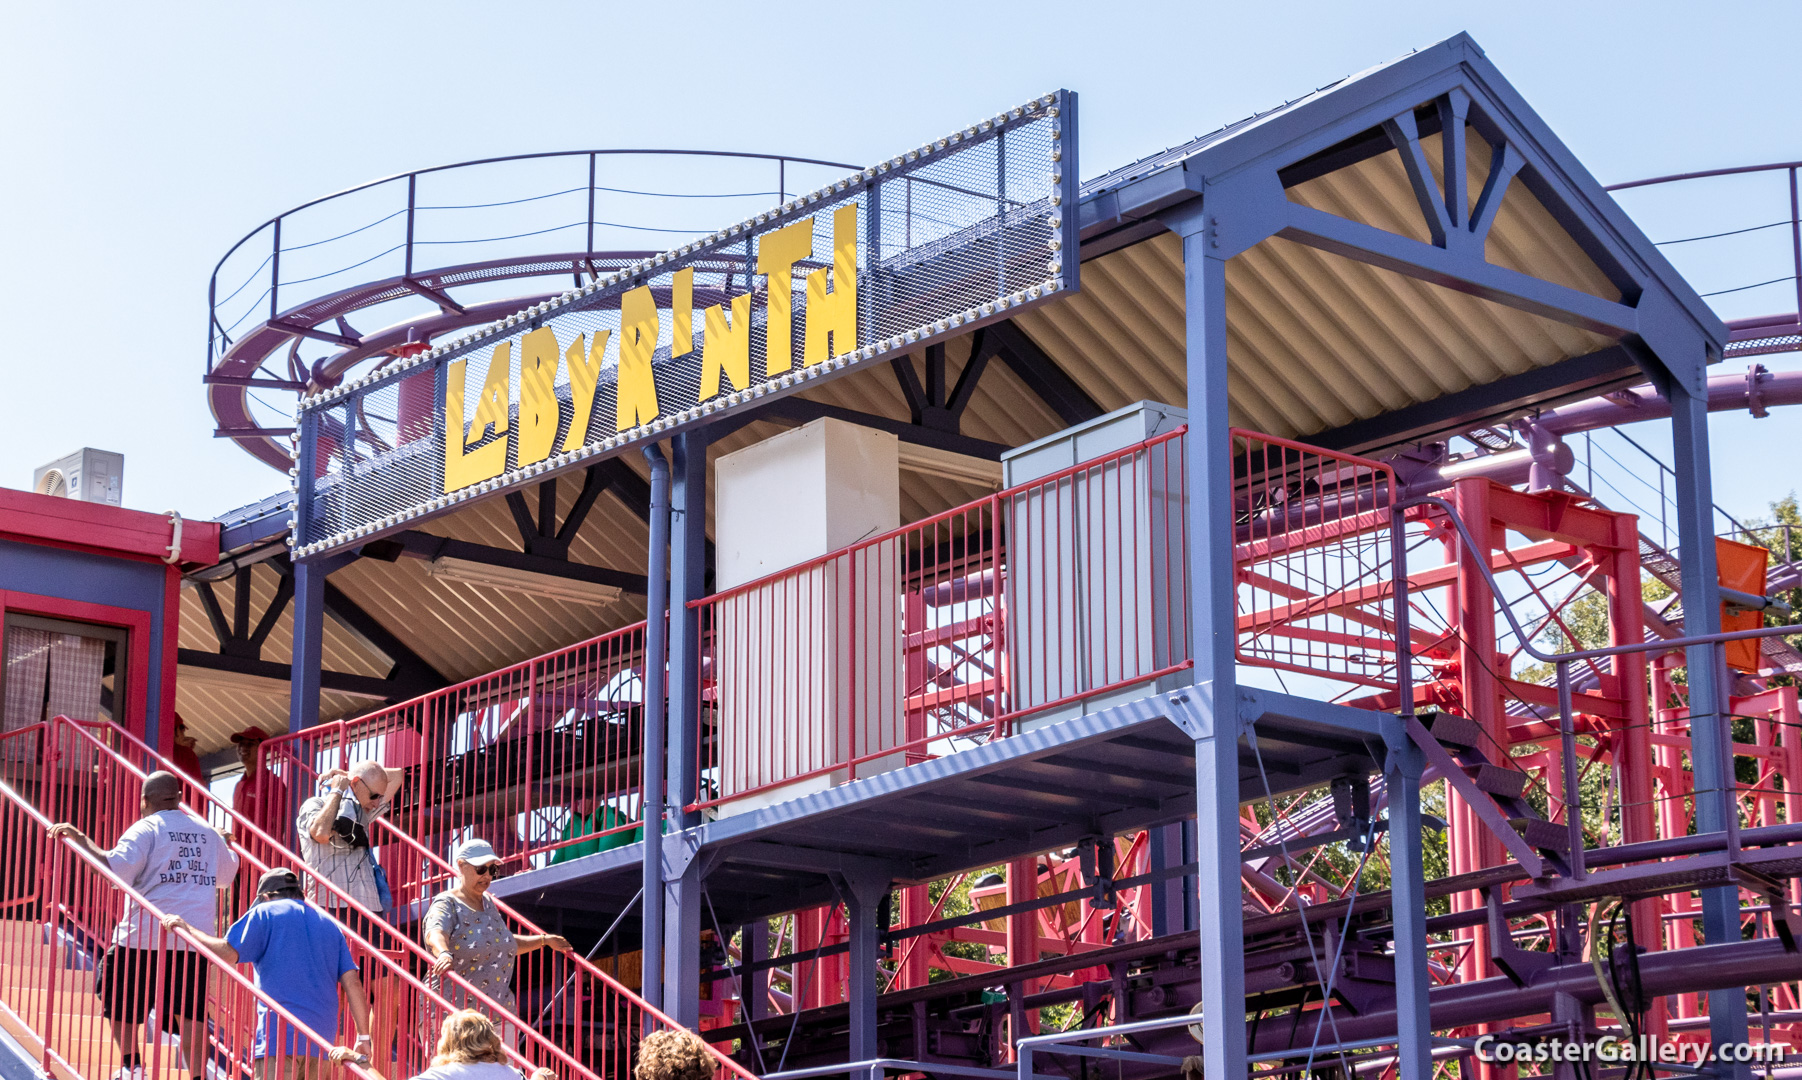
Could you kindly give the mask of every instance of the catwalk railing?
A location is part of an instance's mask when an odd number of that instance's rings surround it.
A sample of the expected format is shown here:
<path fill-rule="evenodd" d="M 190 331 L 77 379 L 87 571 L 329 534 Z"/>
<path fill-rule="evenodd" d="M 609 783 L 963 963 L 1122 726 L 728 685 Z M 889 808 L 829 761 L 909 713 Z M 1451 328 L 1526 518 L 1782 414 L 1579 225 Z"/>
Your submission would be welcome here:
<path fill-rule="evenodd" d="M 312 791 L 323 773 L 367 758 L 407 773 L 407 796 L 395 803 L 393 825 L 432 850 L 448 851 L 457 838 L 472 833 L 492 842 L 511 868 L 626 841 L 638 822 L 643 720 L 644 623 L 637 624 L 355 719 L 324 724 L 267 742 L 262 753 L 266 768 L 253 779 L 265 788 L 279 791 L 275 778 L 297 791 Z M 424 898 L 417 893 L 396 894 L 398 908 Z M 412 883 L 389 868 L 393 881 Z"/>
<path fill-rule="evenodd" d="M 1237 617 L 1237 657 L 1240 663 L 1320 678 L 1345 686 L 1395 690 L 1402 667 L 1398 643 L 1397 568 L 1401 524 L 1394 510 L 1398 484 L 1391 468 L 1381 463 L 1239 429 L 1234 429 L 1235 574 Z"/>
<path fill-rule="evenodd" d="M 1693 832 L 1724 832 L 1731 850 L 1737 850 L 1744 798 L 1750 793 L 1753 812 L 1774 813 L 1777 791 L 1741 793 L 1736 777 L 1736 758 L 1749 749 L 1755 757 L 1783 755 L 1784 750 L 1774 741 L 1767 746 L 1737 742 L 1732 733 L 1733 706 L 1726 688 L 1732 685 L 1728 648 L 1736 643 L 1802 633 L 1797 627 L 1781 626 L 1626 643 L 1599 648 L 1545 654 L 1532 644 L 1535 636 L 1522 627 L 1511 604 L 1503 602 L 1496 607 L 1514 633 L 1521 650 L 1536 661 L 1552 665 L 1558 700 L 1550 724 L 1558 749 L 1557 775 L 1560 789 L 1546 794 L 1564 808 L 1581 807 L 1579 756 L 1590 756 L 1579 744 L 1579 706 L 1573 691 L 1573 665 L 1580 667 L 1608 658 L 1634 654 L 1665 655 L 1699 649 L 1715 668 L 1708 683 L 1720 689 L 1720 700 L 1697 712 L 1717 718 L 1713 746 L 1696 739 L 1693 727 L 1686 738 L 1668 731 L 1665 746 L 1690 749 L 1689 792 L 1679 790 L 1667 795 L 1666 803 L 1692 802 Z M 1579 882 L 1587 876 L 1585 861 L 1595 850 L 1587 849 L 1582 817 L 1565 812 L 1571 877 Z M 1479 551 L 1465 521 L 1451 502 L 1431 496 L 1413 500 L 1413 505 L 1430 506 L 1441 512 L 1466 546 Z M 1721 822 L 1712 829 L 1704 827 L 1698 799 L 1711 794 L 1722 801 Z M 1503 596 L 1491 568 L 1481 559 L 1472 562 L 1495 597 Z M 1671 755 L 1672 773 L 1682 773 L 1677 756 Z M 1766 729 L 1758 741 L 1774 740 L 1774 732 Z M 1716 776 L 1696 775 L 1707 767 L 1718 771 Z M 1667 833 L 1676 831 L 1667 807 Z M 1649 724 L 1649 718 L 1637 717 L 1631 720 Z"/>
<path fill-rule="evenodd" d="M 80 820 L 110 813 L 136 797 L 136 785 L 124 790 L 103 787 L 104 771 L 56 770 L 59 721 L 20 728 L 1 738 L 9 761 L 38 761 L 50 766 L 36 773 L 36 800 L 0 781 L 0 1026 L 34 1057 L 44 1074 L 64 1080 L 99 1080 L 119 1068 L 120 1059 L 96 993 L 99 961 L 125 919 L 140 968 L 126 963 L 127 979 L 143 970 L 140 999 L 153 1013 L 141 1050 L 145 1076 L 154 1080 L 195 1075 L 248 1077 L 258 1056 L 280 1063 L 282 1076 L 302 1058 L 327 1058 L 334 1046 L 352 1047 L 356 1039 L 345 1008 L 340 1031 L 315 1031 L 257 987 L 244 972 L 197 945 L 188 933 L 163 928 L 162 912 L 71 839 L 52 840 L 47 833 L 54 820 Z M 207 991 L 191 1062 L 157 1028 L 181 1031 L 171 1016 L 182 1007 L 171 995 L 181 988 L 180 977 L 152 977 L 152 973 L 195 971 Z M 315 1061 L 311 1075 L 381 1080 L 351 1061 L 328 1065 Z"/>
<path fill-rule="evenodd" d="M 697 793 L 689 806 L 728 813 L 967 749 L 1020 730 L 1175 684 L 1191 663 L 1186 427 L 1055 472 L 694 602 L 700 638 Z M 368 758 L 407 771 L 410 787 L 392 823 L 427 849 L 441 853 L 471 831 L 493 842 L 512 867 L 527 869 L 639 838 L 644 640 L 639 624 L 357 719 L 319 726 L 265 744 L 264 762 L 305 791 L 329 768 Z M 1345 686 L 1394 688 L 1397 682 L 1394 475 L 1380 463 L 1237 429 L 1233 433 L 1240 662 L 1318 676 Z"/>
<path fill-rule="evenodd" d="M 543 949 L 521 955 L 514 966 L 517 1001 L 511 1009 L 454 973 L 423 980 L 414 973 L 427 971 L 434 959 L 418 942 L 418 924 L 432 895 L 452 886 L 450 867 L 379 819 L 372 838 L 396 885 L 394 910 L 386 918 L 368 910 L 324 877 L 305 875 L 318 903 L 339 919 L 364 966 L 376 1020 L 377 1047 L 392 1047 L 396 1066 L 417 1074 L 429 1064 L 439 1022 L 453 1008 L 474 1007 L 519 1029 L 519 1046 L 512 1060 L 526 1072 L 543 1065 L 569 1080 L 597 1080 L 630 1074 L 636 1042 L 647 1031 L 678 1026 L 626 988 L 579 957 Z M 137 817 L 135 799 L 144 775 L 155 769 L 178 770 L 128 733 L 109 725 L 82 725 L 58 721 L 74 731 L 74 743 L 94 771 L 101 791 L 113 793 L 99 804 L 98 838 L 114 836 Z M 230 830 L 233 847 L 243 862 L 233 911 L 247 908 L 257 875 L 274 864 L 305 870 L 301 857 L 241 817 L 199 783 L 184 782 L 186 804 Z M 499 905 L 515 935 L 541 935 L 545 932 Z M 729 1072 L 737 1068 L 721 1059 L 718 1065 Z"/>
<path fill-rule="evenodd" d="M 862 778 L 1006 737 L 1023 722 L 1078 712 L 1095 699 L 1138 692 L 1190 666 L 1183 429 L 1071 467 L 691 603 L 699 616 L 702 660 L 699 677 L 700 806 L 729 812 Z"/>

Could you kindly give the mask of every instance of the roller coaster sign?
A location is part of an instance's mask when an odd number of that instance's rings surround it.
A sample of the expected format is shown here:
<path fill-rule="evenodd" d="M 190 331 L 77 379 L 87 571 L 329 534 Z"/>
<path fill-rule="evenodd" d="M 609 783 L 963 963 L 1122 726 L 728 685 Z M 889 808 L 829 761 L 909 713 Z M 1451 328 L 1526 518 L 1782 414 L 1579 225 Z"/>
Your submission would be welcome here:
<path fill-rule="evenodd" d="M 497 491 L 515 489 L 734 413 L 978 327 L 1078 288 L 1076 94 L 1059 90 L 876 165 L 743 222 L 575 289 L 460 339 L 301 401 L 292 542 L 302 558 L 367 541 Z"/>

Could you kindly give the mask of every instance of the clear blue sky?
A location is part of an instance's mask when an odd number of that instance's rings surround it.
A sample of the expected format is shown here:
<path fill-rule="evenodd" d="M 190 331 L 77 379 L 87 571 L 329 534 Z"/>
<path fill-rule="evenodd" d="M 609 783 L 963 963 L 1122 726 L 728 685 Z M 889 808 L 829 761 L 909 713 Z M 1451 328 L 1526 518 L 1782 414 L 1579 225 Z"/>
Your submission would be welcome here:
<path fill-rule="evenodd" d="M 875 160 L 1057 85 L 1082 93 L 1082 171 L 1088 176 L 1465 29 L 1603 182 L 1728 165 L 1802 158 L 1801 7 L 1793 4 L 1415 3 L 915 3 L 886 5 L 330 3 L 303 4 L 21 5 L 12 9 L 0 77 L 0 252 L 0 321 L 20 331 L 0 359 L 7 406 L 0 424 L 0 486 L 28 487 L 32 467 L 84 444 L 125 452 L 127 505 L 210 516 L 278 490 L 286 479 L 219 440 L 201 394 L 206 286 L 213 264 L 238 237 L 281 209 L 382 174 L 477 157 L 543 150 L 627 145 L 760 150 L 859 162 Z M 1795 486 L 1794 453 L 1773 454 L 1774 435 L 1800 431 L 1802 408 L 1764 421 L 1716 416 L 1717 500 L 1735 514 L 1756 514 Z M 1787 196 L 1771 180 L 1702 187 L 1625 201 L 1655 241 L 1764 223 L 1788 215 Z M 1669 249 L 1702 292 L 1788 274 L 1784 228 L 1730 244 Z M 1724 317 L 1794 311 L 1793 293 L 1781 285 L 1718 298 Z M 1792 353 L 1769 366 L 1802 366 Z"/>

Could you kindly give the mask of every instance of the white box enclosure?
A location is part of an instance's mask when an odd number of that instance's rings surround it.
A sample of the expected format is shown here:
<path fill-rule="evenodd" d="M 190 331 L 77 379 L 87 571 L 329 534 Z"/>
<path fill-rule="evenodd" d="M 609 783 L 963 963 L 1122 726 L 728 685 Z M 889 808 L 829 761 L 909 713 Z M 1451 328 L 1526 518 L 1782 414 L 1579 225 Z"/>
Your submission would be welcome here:
<path fill-rule="evenodd" d="M 712 629 L 719 684 L 714 778 L 722 816 L 745 812 L 905 764 L 901 753 L 848 764 L 906 741 L 898 686 L 901 666 L 900 607 L 903 551 L 898 540 L 867 545 L 826 560 L 821 557 L 898 528 L 900 515 L 898 439 L 890 433 L 824 418 L 721 457 L 715 462 L 716 589 Z"/>
<path fill-rule="evenodd" d="M 1186 578 L 1186 504 L 1182 438 L 1171 438 L 1130 453 L 1129 449 L 1180 429 L 1188 419 L 1180 408 L 1146 400 L 1003 454 L 1004 481 L 1008 489 L 1031 485 L 1006 499 L 1008 566 L 1006 586 L 1011 709 L 1028 729 L 1188 682 L 1187 671 L 1169 671 L 1192 657 Z"/>

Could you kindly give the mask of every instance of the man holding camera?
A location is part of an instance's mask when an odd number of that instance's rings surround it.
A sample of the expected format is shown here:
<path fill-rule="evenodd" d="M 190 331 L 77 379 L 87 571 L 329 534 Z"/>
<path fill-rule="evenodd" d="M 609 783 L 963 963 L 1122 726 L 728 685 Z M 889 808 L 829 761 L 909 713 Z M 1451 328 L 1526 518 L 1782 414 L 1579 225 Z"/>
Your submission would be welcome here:
<path fill-rule="evenodd" d="M 403 773 L 363 760 L 344 770 L 332 770 L 321 777 L 322 792 L 302 804 L 297 820 L 301 856 L 314 880 L 314 901 L 377 950 L 389 947 L 392 931 L 380 920 L 386 906 L 377 882 L 371 832 L 376 819 L 387 812 L 399 791 Z M 386 1071 L 394 1053 L 395 1015 L 392 980 L 381 977 L 381 967 L 372 957 L 365 964 L 364 982 L 374 1002 L 375 1067 Z M 316 879 L 328 880 L 343 896 L 319 886 Z"/>

